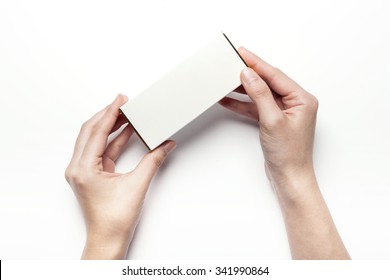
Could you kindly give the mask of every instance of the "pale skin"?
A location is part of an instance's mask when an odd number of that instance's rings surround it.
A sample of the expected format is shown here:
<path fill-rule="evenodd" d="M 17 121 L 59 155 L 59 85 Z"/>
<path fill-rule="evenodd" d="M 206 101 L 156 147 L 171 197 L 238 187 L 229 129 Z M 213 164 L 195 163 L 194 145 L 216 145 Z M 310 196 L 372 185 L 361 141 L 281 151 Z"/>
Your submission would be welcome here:
<path fill-rule="evenodd" d="M 219 101 L 221 105 L 235 112 L 258 122 L 260 139 L 265 161 L 265 171 L 274 188 L 283 214 L 289 241 L 292 259 L 350 259 L 349 255 L 341 239 L 317 184 L 312 157 L 314 136 L 318 103 L 316 98 L 283 73 L 244 48 L 238 48 L 239 53 L 248 65 L 241 73 L 242 86 L 237 91 L 249 96 L 253 102 L 243 102 L 227 97 Z M 119 109 L 128 99 L 120 94 L 111 104 L 83 124 L 76 142 L 73 157 L 64 175 L 71 186 L 79 202 L 84 215 L 87 229 L 87 238 L 82 257 L 84 259 L 122 259 L 126 257 L 128 248 L 137 225 L 145 197 L 151 182 L 158 169 L 176 145 L 173 141 L 167 141 L 144 157 L 135 169 L 127 173 L 121 174 L 115 172 L 115 163 L 132 134 L 133 130 L 120 113 Z M 107 143 L 108 136 L 122 126 L 126 126 L 112 142 Z"/>
<path fill-rule="evenodd" d="M 76 142 L 72 159 L 64 174 L 72 188 L 80 204 L 85 220 L 87 231 L 87 239 L 81 259 L 124 259 L 133 236 L 148 188 L 153 177 L 169 153 L 175 148 L 176 144 L 172 141 L 167 141 L 145 156 L 134 170 L 123 174 L 115 173 L 115 162 L 123 150 L 126 144 L 134 132 L 131 126 L 126 124 L 126 120 L 120 113 L 119 108 L 127 102 L 127 97 L 119 94 L 114 102 L 95 115 L 89 120 L 83 124 Z M 119 135 L 107 145 L 107 140 L 109 135 L 119 129 L 122 125 L 126 126 Z"/>
<path fill-rule="evenodd" d="M 244 48 L 239 48 L 239 53 L 248 65 L 241 74 L 241 79 L 244 91 L 251 98 L 252 102 L 246 103 L 230 98 L 225 98 L 220 101 L 221 105 L 233 111 L 259 122 L 260 140 L 265 160 L 265 169 L 268 177 L 275 190 L 283 214 L 289 241 L 291 254 L 294 259 L 350 259 L 349 255 L 341 239 L 317 184 L 313 163 L 313 146 L 318 102 L 316 98 L 283 73 Z"/>

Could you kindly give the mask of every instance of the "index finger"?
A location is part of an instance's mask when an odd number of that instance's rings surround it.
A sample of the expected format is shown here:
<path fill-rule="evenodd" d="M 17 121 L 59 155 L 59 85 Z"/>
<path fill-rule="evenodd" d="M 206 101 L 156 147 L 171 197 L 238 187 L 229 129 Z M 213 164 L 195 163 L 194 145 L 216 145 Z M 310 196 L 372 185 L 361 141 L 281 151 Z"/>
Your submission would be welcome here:
<path fill-rule="evenodd" d="M 102 156 L 106 148 L 108 136 L 109 136 L 112 130 L 115 125 L 117 120 L 120 115 L 120 107 L 127 102 L 127 97 L 123 95 L 118 95 L 114 102 L 105 109 L 104 113 L 101 117 L 93 126 L 90 131 L 89 137 L 85 146 L 82 156 L 87 160 L 94 160 L 97 158 Z"/>
<path fill-rule="evenodd" d="M 295 81 L 290 78 L 280 70 L 274 67 L 263 60 L 253 53 L 242 47 L 241 46 L 238 50 L 240 55 L 244 60 L 247 63 L 248 67 L 252 68 L 268 85 L 274 91 L 280 95 L 285 96 L 293 92 L 304 90 Z"/>

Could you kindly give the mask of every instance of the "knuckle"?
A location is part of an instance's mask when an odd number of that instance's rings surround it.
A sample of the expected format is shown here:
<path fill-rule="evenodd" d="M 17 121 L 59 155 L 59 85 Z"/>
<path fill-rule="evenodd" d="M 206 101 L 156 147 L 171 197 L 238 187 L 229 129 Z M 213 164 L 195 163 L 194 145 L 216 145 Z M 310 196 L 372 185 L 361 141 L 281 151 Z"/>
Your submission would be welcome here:
<path fill-rule="evenodd" d="M 313 95 L 309 93 L 308 94 L 308 98 L 309 96 L 308 101 L 309 109 L 314 112 L 317 112 L 319 106 L 319 102 L 317 98 Z"/>
<path fill-rule="evenodd" d="M 80 132 L 84 131 L 85 132 L 91 132 L 96 131 L 99 126 L 99 122 L 98 124 L 99 119 L 97 115 L 94 116 L 83 123 L 81 127 Z"/>
<path fill-rule="evenodd" d="M 268 82 L 272 84 L 277 78 L 278 76 L 279 78 L 282 73 L 282 72 L 279 68 L 273 67 L 272 67 L 269 74 Z"/>
<path fill-rule="evenodd" d="M 99 125 L 95 123 L 93 124 L 89 124 L 85 131 L 89 132 L 87 133 L 91 135 L 97 134 L 95 133 L 98 131 L 99 127 Z"/>
<path fill-rule="evenodd" d="M 154 155 L 153 158 L 153 162 L 156 167 L 160 167 L 162 165 L 163 161 L 164 161 L 162 156 L 158 155 Z"/>
<path fill-rule="evenodd" d="M 314 95 L 313 98 L 313 108 L 316 112 L 318 110 L 319 106 L 319 101 Z"/>
<path fill-rule="evenodd" d="M 84 185 L 85 185 L 86 181 L 86 177 L 84 176 L 83 172 L 82 172 L 78 169 L 74 170 L 73 169 L 72 177 L 72 181 L 76 186 L 80 187 Z"/>
<path fill-rule="evenodd" d="M 67 181 L 69 184 L 77 186 L 81 186 L 85 184 L 86 180 L 86 178 L 85 173 L 81 171 L 81 168 L 76 168 L 72 166 L 68 166 L 65 171 L 65 177 Z"/>
<path fill-rule="evenodd" d="M 70 166 L 68 166 L 65 171 L 64 175 L 67 182 L 70 183 L 71 179 L 71 170 Z"/>
<path fill-rule="evenodd" d="M 110 147 L 111 145 L 112 150 L 116 151 L 121 150 L 121 149 L 124 145 L 124 143 L 116 141 L 114 141 L 110 143 Z"/>
<path fill-rule="evenodd" d="M 117 107 L 113 105 L 112 105 L 107 108 L 106 113 L 110 115 L 114 115 L 118 113 L 119 113 L 119 111 Z"/>
<path fill-rule="evenodd" d="M 90 124 L 90 123 L 89 119 L 88 121 L 85 121 L 82 125 L 80 130 L 82 131 L 87 130 Z"/>
<path fill-rule="evenodd" d="M 163 149 L 162 152 L 155 153 L 151 153 L 149 156 L 151 161 L 154 166 L 159 167 L 162 165 L 166 156 L 166 153 Z"/>
<path fill-rule="evenodd" d="M 278 115 L 272 119 L 271 123 L 273 127 L 280 127 L 284 125 L 284 120 L 285 120 L 283 116 L 283 115 L 280 114 Z"/>
<path fill-rule="evenodd" d="M 82 125 L 80 131 L 81 132 L 88 132 L 92 131 L 96 128 L 96 124 L 95 123 L 94 124 L 90 118 L 89 120 L 85 121 Z"/>
<path fill-rule="evenodd" d="M 260 81 L 260 78 L 257 78 L 251 82 L 254 83 L 250 86 L 253 88 L 253 92 L 254 96 L 263 96 L 263 95 L 268 93 L 269 92 L 269 88 L 268 87 L 265 83 Z"/>
<path fill-rule="evenodd" d="M 271 131 L 279 128 L 284 126 L 285 119 L 284 118 L 282 114 L 278 114 L 274 116 L 273 116 L 268 119 L 266 124 L 265 125 L 266 128 Z"/>

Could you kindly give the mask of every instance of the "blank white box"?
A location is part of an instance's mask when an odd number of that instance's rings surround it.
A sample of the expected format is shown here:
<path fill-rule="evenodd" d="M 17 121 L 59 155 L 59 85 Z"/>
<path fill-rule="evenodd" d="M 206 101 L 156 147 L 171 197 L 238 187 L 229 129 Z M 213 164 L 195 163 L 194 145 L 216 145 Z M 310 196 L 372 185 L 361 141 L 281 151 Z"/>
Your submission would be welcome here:
<path fill-rule="evenodd" d="M 142 140 L 150 150 L 154 149 L 229 93 L 240 85 L 240 72 L 247 66 L 224 33 L 220 33 L 203 48 L 176 67 L 121 107 L 121 110 Z"/>

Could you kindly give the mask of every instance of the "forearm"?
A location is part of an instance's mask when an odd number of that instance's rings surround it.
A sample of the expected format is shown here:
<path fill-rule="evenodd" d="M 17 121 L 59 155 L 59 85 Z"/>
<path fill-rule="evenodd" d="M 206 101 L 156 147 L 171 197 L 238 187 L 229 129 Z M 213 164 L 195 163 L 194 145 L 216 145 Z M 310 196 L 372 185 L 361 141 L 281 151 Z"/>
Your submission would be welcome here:
<path fill-rule="evenodd" d="M 290 176 L 283 182 L 274 185 L 284 218 L 290 246 L 290 248 L 293 259 L 349 259 L 350 257 L 339 235 L 330 213 L 319 189 L 314 173 L 315 172 L 311 170 L 302 174 Z"/>

